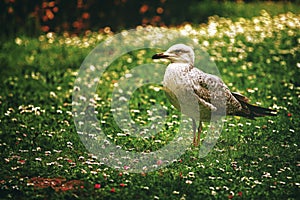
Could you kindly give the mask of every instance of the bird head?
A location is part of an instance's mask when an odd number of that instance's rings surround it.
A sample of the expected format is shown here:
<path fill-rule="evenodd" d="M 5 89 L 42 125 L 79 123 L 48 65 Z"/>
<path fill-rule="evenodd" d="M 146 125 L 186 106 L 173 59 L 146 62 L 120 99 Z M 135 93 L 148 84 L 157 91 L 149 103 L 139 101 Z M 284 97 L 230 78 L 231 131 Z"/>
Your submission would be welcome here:
<path fill-rule="evenodd" d="M 162 53 L 158 53 L 152 56 L 152 59 L 162 59 L 162 58 L 170 60 L 173 63 L 185 63 L 193 65 L 194 63 L 194 52 L 192 48 L 186 45 L 182 44 L 176 44 L 172 46 L 168 49 L 168 50 Z"/>

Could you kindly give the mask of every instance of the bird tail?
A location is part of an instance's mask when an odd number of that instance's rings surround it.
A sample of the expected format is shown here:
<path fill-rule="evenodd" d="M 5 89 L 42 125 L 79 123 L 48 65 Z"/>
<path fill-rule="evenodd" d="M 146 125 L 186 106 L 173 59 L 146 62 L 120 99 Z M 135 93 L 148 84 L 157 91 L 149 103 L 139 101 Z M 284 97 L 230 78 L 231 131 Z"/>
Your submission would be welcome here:
<path fill-rule="evenodd" d="M 252 105 L 248 103 L 249 99 L 242 95 L 237 93 L 232 93 L 233 96 L 240 102 L 242 106 L 242 110 L 236 112 L 234 115 L 245 117 L 251 119 L 255 119 L 256 117 L 271 116 L 276 116 L 277 114 L 275 110 L 274 110 L 253 105 Z"/>

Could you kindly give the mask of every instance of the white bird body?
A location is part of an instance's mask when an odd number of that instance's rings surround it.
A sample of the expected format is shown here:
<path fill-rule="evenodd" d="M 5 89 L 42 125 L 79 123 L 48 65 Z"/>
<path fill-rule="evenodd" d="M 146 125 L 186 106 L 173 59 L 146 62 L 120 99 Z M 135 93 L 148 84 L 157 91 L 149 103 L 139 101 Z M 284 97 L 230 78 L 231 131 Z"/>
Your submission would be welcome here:
<path fill-rule="evenodd" d="M 177 44 L 172 46 L 164 53 L 155 54 L 152 58 L 155 59 L 165 58 L 171 61 L 171 62 L 166 69 L 163 82 L 164 87 L 167 95 L 172 104 L 183 113 L 192 118 L 194 125 L 194 143 L 197 147 L 199 143 L 201 130 L 202 130 L 202 121 L 209 121 L 218 119 L 225 115 L 237 115 L 253 119 L 257 117 L 269 115 L 275 115 L 273 110 L 252 105 L 248 103 L 248 99 L 240 94 L 236 93 L 231 93 L 229 89 L 220 78 L 214 75 L 208 74 L 194 67 L 194 52 L 192 48 L 183 44 Z M 195 138 L 196 125 L 195 120 L 199 121 L 198 134 L 197 142 Z"/>
<path fill-rule="evenodd" d="M 192 104 L 194 103 L 196 99 L 193 93 L 194 93 L 192 86 L 192 82 L 190 74 L 190 68 L 189 64 L 179 65 L 174 63 L 170 63 L 172 64 L 169 64 L 165 72 L 163 83 L 165 91 L 169 98 L 169 99 L 174 106 L 179 110 L 182 110 L 183 113 L 193 118 L 198 119 L 199 117 L 199 108 L 195 113 L 195 108 L 199 107 Z M 183 108 L 181 109 L 182 105 L 186 105 L 184 111 Z M 179 100 L 180 102 L 177 101 Z"/>

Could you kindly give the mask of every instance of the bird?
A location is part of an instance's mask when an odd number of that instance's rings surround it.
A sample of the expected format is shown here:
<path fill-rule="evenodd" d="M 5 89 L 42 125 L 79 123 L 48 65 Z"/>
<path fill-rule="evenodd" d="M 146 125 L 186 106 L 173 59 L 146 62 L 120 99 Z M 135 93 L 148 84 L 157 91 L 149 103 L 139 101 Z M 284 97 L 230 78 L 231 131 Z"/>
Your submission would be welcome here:
<path fill-rule="evenodd" d="M 256 117 L 271 116 L 276 116 L 277 114 L 275 110 L 254 105 L 249 103 L 249 99 L 241 94 L 235 92 L 231 92 L 227 85 L 217 76 L 212 74 L 206 73 L 194 66 L 195 58 L 194 51 L 191 47 L 184 44 L 175 44 L 168 49 L 167 51 L 153 55 L 151 59 L 166 59 L 170 61 L 170 64 L 166 68 L 163 80 L 163 87 L 167 97 L 173 106 L 188 116 L 192 118 L 193 126 L 193 146 L 199 146 L 202 129 L 202 122 L 208 122 L 212 120 L 216 120 L 225 115 L 239 116 L 254 120 Z M 197 128 L 197 120 L 199 123 Z M 197 139 L 196 136 L 196 130 L 197 132 Z"/>

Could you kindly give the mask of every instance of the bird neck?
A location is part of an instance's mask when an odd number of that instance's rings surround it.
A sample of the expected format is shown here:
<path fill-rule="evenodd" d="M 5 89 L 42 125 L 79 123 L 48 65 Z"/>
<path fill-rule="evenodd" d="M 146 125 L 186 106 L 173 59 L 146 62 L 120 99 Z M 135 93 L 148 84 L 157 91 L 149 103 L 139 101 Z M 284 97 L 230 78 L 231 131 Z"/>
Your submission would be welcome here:
<path fill-rule="evenodd" d="M 189 71 L 193 68 L 194 68 L 193 64 L 189 63 L 177 62 L 173 62 L 169 65 L 171 65 L 177 68 L 185 69 Z"/>

